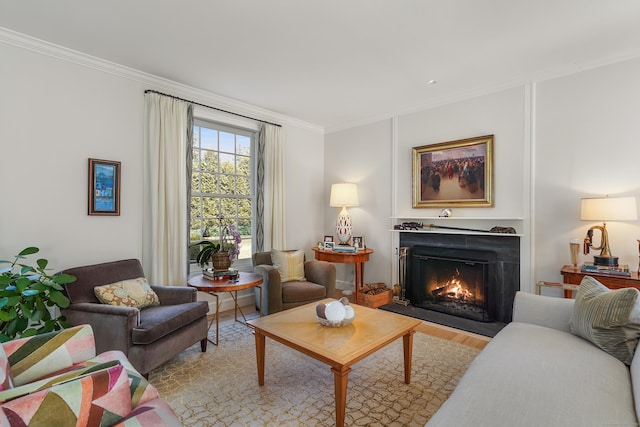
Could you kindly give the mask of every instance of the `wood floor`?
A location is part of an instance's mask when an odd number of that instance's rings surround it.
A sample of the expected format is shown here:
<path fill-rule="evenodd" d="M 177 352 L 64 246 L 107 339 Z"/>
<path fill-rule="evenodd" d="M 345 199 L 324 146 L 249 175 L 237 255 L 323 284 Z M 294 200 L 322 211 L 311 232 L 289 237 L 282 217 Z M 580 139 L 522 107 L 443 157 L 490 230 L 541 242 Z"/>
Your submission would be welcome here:
<path fill-rule="evenodd" d="M 491 338 L 460 330 L 428 322 L 423 321 L 421 325 L 417 329 L 417 331 L 474 348 L 481 350 L 487 345 Z M 220 327 L 226 322 L 234 322 L 234 310 L 220 312 Z M 258 313 L 254 306 L 250 305 L 241 308 L 246 317 L 250 319 L 258 316 Z"/>

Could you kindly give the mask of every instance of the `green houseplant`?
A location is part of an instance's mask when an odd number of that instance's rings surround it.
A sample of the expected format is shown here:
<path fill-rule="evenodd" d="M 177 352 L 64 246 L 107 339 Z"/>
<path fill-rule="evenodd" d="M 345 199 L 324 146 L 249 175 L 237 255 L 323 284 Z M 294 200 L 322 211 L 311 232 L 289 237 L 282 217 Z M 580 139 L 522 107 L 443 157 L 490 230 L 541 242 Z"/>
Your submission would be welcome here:
<path fill-rule="evenodd" d="M 75 277 L 67 274 L 49 275 L 46 270 L 49 261 L 45 259 L 37 259 L 34 267 L 21 261 L 28 256 L 40 252 L 38 247 L 28 247 L 23 250 L 11 261 L 0 260 L 0 342 L 5 342 L 13 339 L 36 335 L 62 329 L 68 327 L 64 317 L 58 313 L 52 313 L 56 308 L 65 308 L 69 306 L 69 300 L 63 293 L 63 285 L 75 281 Z"/>
<path fill-rule="evenodd" d="M 234 225 L 232 225 L 224 228 L 222 234 L 218 240 L 203 240 L 190 245 L 193 247 L 199 246 L 200 250 L 196 256 L 196 260 L 201 267 L 204 268 L 208 265 L 209 261 L 217 254 L 224 254 L 224 258 L 228 258 L 228 261 L 224 263 L 224 267 L 217 269 L 224 269 L 228 268 L 239 253 L 240 244 L 242 240 Z M 214 270 L 216 266 L 214 262 Z"/>

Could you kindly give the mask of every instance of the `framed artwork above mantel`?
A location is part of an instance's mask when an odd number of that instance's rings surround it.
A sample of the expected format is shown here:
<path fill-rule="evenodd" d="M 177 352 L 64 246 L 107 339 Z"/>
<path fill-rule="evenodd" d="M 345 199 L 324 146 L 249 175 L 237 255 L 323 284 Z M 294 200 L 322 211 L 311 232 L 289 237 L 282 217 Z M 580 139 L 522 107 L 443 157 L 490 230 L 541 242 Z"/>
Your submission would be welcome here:
<path fill-rule="evenodd" d="M 493 147 L 494 135 L 486 135 L 477 137 L 413 147 L 413 208 L 462 207 L 493 207 Z"/>

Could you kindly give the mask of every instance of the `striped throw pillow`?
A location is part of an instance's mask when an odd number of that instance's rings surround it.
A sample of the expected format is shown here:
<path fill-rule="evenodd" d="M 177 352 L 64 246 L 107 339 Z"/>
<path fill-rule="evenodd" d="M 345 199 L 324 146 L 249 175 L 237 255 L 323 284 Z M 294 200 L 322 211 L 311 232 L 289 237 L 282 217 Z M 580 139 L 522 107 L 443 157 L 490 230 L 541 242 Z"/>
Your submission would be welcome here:
<path fill-rule="evenodd" d="M 571 332 L 589 341 L 626 364 L 630 366 L 640 335 L 640 292 L 634 288 L 627 288 L 611 290 L 590 276 L 585 276 L 582 281 L 578 290 L 570 322 Z"/>
<path fill-rule="evenodd" d="M 292 251 L 285 251 L 271 250 L 271 257 L 273 266 L 278 269 L 282 282 L 294 281 L 305 281 L 304 270 L 304 251 L 300 250 Z"/>

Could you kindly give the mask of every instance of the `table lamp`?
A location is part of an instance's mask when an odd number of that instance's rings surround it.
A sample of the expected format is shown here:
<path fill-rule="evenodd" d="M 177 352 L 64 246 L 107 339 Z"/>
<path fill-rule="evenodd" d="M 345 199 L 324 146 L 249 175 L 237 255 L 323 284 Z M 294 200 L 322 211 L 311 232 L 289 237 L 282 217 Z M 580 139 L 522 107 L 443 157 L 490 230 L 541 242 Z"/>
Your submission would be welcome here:
<path fill-rule="evenodd" d="M 346 207 L 358 206 L 359 204 L 357 185 L 352 183 L 340 183 L 331 185 L 330 206 L 333 207 L 341 207 L 336 224 L 336 232 L 340 245 L 347 245 L 352 234 L 352 224 L 350 215 Z"/>
<path fill-rule="evenodd" d="M 608 234 L 606 228 L 606 221 L 622 221 L 637 220 L 637 206 L 635 197 L 603 197 L 601 198 L 585 198 L 581 199 L 581 220 L 594 221 L 603 221 L 603 226 L 593 226 L 589 229 L 585 238 L 584 247 L 584 254 L 588 254 L 590 247 L 601 252 L 599 256 L 594 256 L 594 265 L 605 266 L 618 266 L 618 257 L 612 256 L 609 244 Z M 601 241 L 599 246 L 593 246 L 593 231 L 596 229 L 601 231 Z"/>

